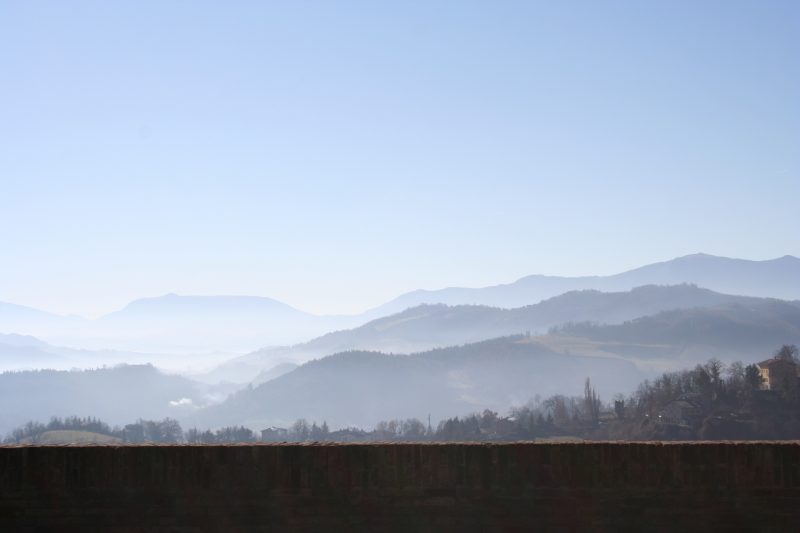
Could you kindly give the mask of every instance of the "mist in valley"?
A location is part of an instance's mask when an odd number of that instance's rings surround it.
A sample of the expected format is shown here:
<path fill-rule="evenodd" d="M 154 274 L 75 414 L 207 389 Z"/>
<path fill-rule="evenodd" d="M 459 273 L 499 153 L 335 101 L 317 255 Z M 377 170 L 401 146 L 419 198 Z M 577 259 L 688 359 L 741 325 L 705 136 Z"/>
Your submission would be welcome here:
<path fill-rule="evenodd" d="M 0 351 L 4 367 L 0 379 L 3 405 L 15 405 L 0 416 L 0 432 L 7 433 L 29 421 L 46 421 L 53 417 L 97 417 L 109 425 L 122 427 L 136 420 L 175 420 L 183 426 L 215 430 L 232 426 L 249 428 L 255 436 L 263 428 L 289 428 L 299 420 L 317 421 L 331 428 L 373 428 L 387 420 L 428 420 L 434 425 L 453 417 L 488 411 L 505 414 L 543 398 L 580 396 L 588 378 L 606 406 L 613 397 L 628 397 L 644 382 L 665 373 L 694 368 L 712 358 L 724 365 L 756 363 L 768 357 L 780 345 L 800 344 L 800 300 L 719 293 L 689 281 L 675 285 L 648 284 L 621 291 L 576 290 L 518 307 L 501 307 L 472 302 L 449 304 L 431 301 L 371 320 L 366 314 L 338 318 L 356 326 L 317 335 L 308 330 L 306 342 L 281 345 L 282 337 L 250 351 L 240 351 L 243 330 L 250 330 L 247 339 L 269 334 L 270 321 L 263 313 L 278 313 L 282 321 L 298 321 L 287 330 L 299 331 L 308 326 L 308 315 L 283 304 L 256 298 L 167 297 L 132 304 L 119 313 L 133 315 L 118 338 L 120 316 L 99 318 L 97 327 L 114 324 L 103 332 L 111 346 L 125 346 L 130 338 L 147 338 L 154 351 L 92 350 L 50 344 L 47 329 L 40 330 L 41 338 L 16 333 L 0 334 Z M 214 335 L 221 351 L 190 351 L 206 335 Z M 800 260 L 794 260 L 795 270 L 783 289 L 789 297 L 800 279 Z M 152 333 L 156 326 L 169 333 L 169 341 L 159 345 Z M 719 257 L 717 277 L 728 277 L 723 267 L 736 263 Z M 263 332 L 256 324 L 260 315 L 267 326 Z M 774 262 L 761 265 L 769 272 Z"/>

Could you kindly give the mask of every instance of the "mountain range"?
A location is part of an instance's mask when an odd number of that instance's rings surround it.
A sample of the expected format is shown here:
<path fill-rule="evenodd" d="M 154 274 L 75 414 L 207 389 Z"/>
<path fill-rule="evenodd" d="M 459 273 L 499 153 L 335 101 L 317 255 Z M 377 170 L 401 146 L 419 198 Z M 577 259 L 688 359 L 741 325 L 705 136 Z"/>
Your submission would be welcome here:
<path fill-rule="evenodd" d="M 93 320 L 72 316 L 61 316 L 14 304 L 0 303 L 0 333 L 15 333 L 35 336 L 56 344 L 95 349 L 111 349 L 166 353 L 243 352 L 263 345 L 295 342 L 336 329 L 361 324 L 361 318 L 348 316 L 318 316 L 303 312 L 271 298 L 244 296 L 185 296 L 168 294 L 163 296 L 136 300 L 119 310 Z"/>
<path fill-rule="evenodd" d="M 542 308 L 542 318 L 522 316 L 528 311 L 501 316 L 484 308 L 518 309 L 568 292 L 586 290 L 618 292 L 645 285 L 668 285 L 692 283 L 708 289 L 729 294 L 795 299 L 800 298 L 800 259 L 790 256 L 764 261 L 753 261 L 695 254 L 609 276 L 565 277 L 535 275 L 522 278 L 512 283 L 479 288 L 453 288 L 413 291 L 358 315 L 316 316 L 269 298 L 245 296 L 181 296 L 172 294 L 133 301 L 121 310 L 93 320 L 70 316 L 61 316 L 14 304 L 0 303 L 0 333 L 33 335 L 51 344 L 97 350 L 186 354 L 219 352 L 218 362 L 235 353 L 246 353 L 261 347 L 299 344 L 333 331 L 355 328 L 369 322 L 376 328 L 388 327 L 390 331 L 401 332 L 399 324 L 370 322 L 391 315 L 393 320 L 409 320 L 407 327 L 418 327 L 422 316 L 434 327 L 444 326 L 440 334 L 432 330 L 417 338 L 407 332 L 383 343 L 353 343 L 336 334 L 318 342 L 326 345 L 324 351 L 359 347 L 395 351 L 416 351 L 454 341 L 463 342 L 526 330 L 538 331 L 559 321 L 546 319 L 547 312 Z M 444 304 L 450 306 L 484 306 L 470 310 L 458 309 L 455 323 L 448 318 L 453 312 L 445 307 L 418 308 L 424 304 Z M 450 329 L 468 329 L 470 312 L 475 316 L 474 323 L 487 321 L 471 336 Z M 585 318 L 612 322 L 633 316 L 622 311 L 619 316 L 587 314 Z M 370 334 L 363 329 L 359 334 L 366 339 Z M 407 316 L 395 316 L 409 309 Z"/>
<path fill-rule="evenodd" d="M 722 257 L 698 253 L 644 266 L 610 276 L 569 277 L 534 275 L 524 277 L 512 283 L 479 288 L 454 287 L 436 290 L 419 290 L 407 293 L 368 312 L 371 317 L 383 316 L 425 303 L 442 303 L 450 305 L 474 304 L 508 308 L 515 308 L 535 303 L 570 291 L 590 289 L 604 291 L 625 291 L 642 285 L 672 285 L 689 283 L 723 293 L 784 299 L 791 300 L 800 299 L 800 258 L 789 255 L 770 260 L 756 261 Z"/>
<path fill-rule="evenodd" d="M 342 425 L 370 426 L 380 419 L 431 416 L 438 418 L 487 408 L 498 410 L 527 402 L 536 395 L 579 394 L 585 377 L 589 377 L 606 398 L 616 393 L 629 394 L 642 378 L 653 377 L 662 371 L 693 367 L 715 356 L 726 364 L 737 360 L 750 364 L 770 357 L 782 344 L 800 344 L 800 302 L 746 298 L 712 305 L 668 310 L 616 324 L 571 321 L 540 336 L 518 335 L 404 355 L 359 350 L 343 351 L 302 364 L 258 385 L 240 390 L 222 403 L 197 412 L 193 423 L 215 425 L 230 421 L 254 427 L 287 424 L 300 417 Z"/>
<path fill-rule="evenodd" d="M 800 302 L 787 302 L 770 299 L 755 299 L 747 303 L 728 303 L 708 307 L 666 311 L 617 324 L 570 323 L 554 329 L 539 341 L 558 351 L 583 354 L 614 355 L 642 362 L 659 360 L 665 368 L 685 367 L 715 357 L 725 361 L 739 359 L 751 363 L 764 359 L 782 344 L 800 344 Z"/>
<path fill-rule="evenodd" d="M 535 304 L 513 309 L 471 305 L 423 304 L 386 317 L 380 318 L 353 329 L 333 332 L 296 346 L 279 348 L 267 348 L 230 360 L 216 369 L 218 379 L 237 381 L 252 379 L 259 371 L 285 361 L 303 362 L 309 359 L 347 350 L 373 350 L 394 353 L 410 353 L 441 347 L 471 343 L 490 338 L 519 334 L 542 335 L 550 328 L 569 322 L 596 322 L 604 324 L 615 324 L 669 310 L 683 310 L 733 304 L 750 306 L 773 301 L 768 299 L 721 294 L 710 290 L 684 284 L 675 286 L 644 286 L 628 291 L 606 293 L 594 290 L 572 291 Z"/>
<path fill-rule="evenodd" d="M 586 377 L 590 376 L 598 389 L 609 394 L 634 387 L 644 375 L 631 363 L 617 358 L 572 356 L 561 355 L 525 336 L 514 336 L 409 355 L 394 355 L 377 352 L 359 351 L 343 352 L 312 361 L 256 387 L 242 389 L 222 403 L 200 411 L 185 420 L 200 427 L 242 423 L 250 427 L 286 426 L 300 417 L 340 426 L 354 425 L 368 427 L 383 419 L 416 417 L 422 419 L 430 415 L 434 420 L 487 408 L 504 411 L 511 405 L 522 405 L 537 395 L 581 393 Z"/>
<path fill-rule="evenodd" d="M 87 369 L 124 364 L 140 364 L 157 363 L 160 368 L 178 372 L 183 371 L 187 372 L 196 367 L 210 367 L 219 363 L 220 355 L 212 353 L 193 354 L 190 362 L 183 354 L 142 352 L 100 349 L 96 350 L 78 349 L 50 344 L 30 335 L 8 334 L 0 334 L 0 372 L 43 369 L 66 370 L 77 368 Z"/>
<path fill-rule="evenodd" d="M 369 327 L 350 330 L 353 342 L 368 343 L 379 339 L 382 330 L 392 339 L 415 333 L 417 341 L 436 331 L 440 323 L 456 325 L 446 330 L 454 337 L 481 326 L 484 317 L 500 312 L 514 328 L 552 313 L 562 323 L 537 336 L 534 332 L 400 355 L 364 350 L 339 351 L 298 365 L 286 362 L 264 369 L 251 386 L 237 389 L 229 385 L 205 385 L 184 377 L 167 375 L 150 366 L 134 366 L 83 371 L 33 371 L 0 373 L 0 401 L 11 408 L 0 411 L 0 431 L 30 419 L 46 420 L 50 416 L 97 416 L 116 424 L 140 418 L 177 417 L 186 426 L 215 427 L 240 423 L 256 429 L 262 426 L 288 424 L 301 417 L 338 426 L 351 425 L 369 426 L 381 419 L 415 417 L 424 419 L 429 413 L 434 420 L 487 408 L 502 411 L 538 396 L 579 394 L 587 376 L 606 399 L 616 393 L 630 393 L 642 378 L 651 377 L 664 370 L 690 367 L 715 356 L 726 362 L 739 359 L 749 364 L 768 357 L 782 344 L 800 344 L 800 302 L 723 295 L 688 285 L 673 287 L 645 287 L 622 293 L 580 291 L 517 310 L 486 308 L 475 318 L 475 306 L 421 306 L 437 311 L 408 330 L 414 320 L 388 320 L 386 328 Z M 0 336 L 0 345 L 38 355 L 54 349 L 38 339 L 17 335 Z M 568 320 L 569 316 L 585 318 L 597 312 L 620 321 L 614 324 Z M 655 312 L 625 321 L 627 315 L 653 311 Z M 659 305 L 686 306 L 659 311 Z M 503 324 L 498 317 L 487 324 Z"/>

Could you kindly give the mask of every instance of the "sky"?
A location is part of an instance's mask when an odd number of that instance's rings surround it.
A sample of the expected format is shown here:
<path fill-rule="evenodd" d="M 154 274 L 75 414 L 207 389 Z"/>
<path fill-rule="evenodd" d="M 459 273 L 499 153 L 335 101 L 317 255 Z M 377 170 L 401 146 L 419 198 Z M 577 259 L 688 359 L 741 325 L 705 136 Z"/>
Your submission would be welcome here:
<path fill-rule="evenodd" d="M 165 293 L 266 295 L 314 313 L 357 313 L 412 289 L 492 285 L 535 273 L 566 275 L 608 274 L 694 252 L 757 259 L 800 254 L 800 1 L 778 1 L 396 2 L 0 1 L 0 300 L 67 314 L 96 316 L 118 309 L 132 299 Z"/>

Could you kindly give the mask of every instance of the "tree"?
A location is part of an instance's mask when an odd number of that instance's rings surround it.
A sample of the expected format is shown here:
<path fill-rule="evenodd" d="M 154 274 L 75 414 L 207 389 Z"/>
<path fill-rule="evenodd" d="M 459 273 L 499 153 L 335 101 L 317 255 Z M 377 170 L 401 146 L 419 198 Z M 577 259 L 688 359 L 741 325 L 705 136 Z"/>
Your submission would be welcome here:
<path fill-rule="evenodd" d="M 710 397 L 713 392 L 713 386 L 711 377 L 705 367 L 697 365 L 692 374 L 693 388 L 698 392 L 705 396 Z"/>
<path fill-rule="evenodd" d="M 124 426 L 122 437 L 124 441 L 131 443 L 141 443 L 145 441 L 145 434 L 143 425 L 139 422 L 140 423 L 128 424 Z"/>
<path fill-rule="evenodd" d="M 729 365 L 727 369 L 728 379 L 729 383 L 733 386 L 734 389 L 739 389 L 743 386 L 745 379 L 745 365 L 740 361 L 735 361 Z"/>
<path fill-rule="evenodd" d="M 724 363 L 716 358 L 710 358 L 705 365 L 705 369 L 709 376 L 711 383 L 715 388 L 719 389 L 722 380 L 721 379 L 722 374 L 725 368 Z"/>
<path fill-rule="evenodd" d="M 795 345 L 784 345 L 775 352 L 775 357 L 779 359 L 784 361 L 796 363 L 800 363 L 798 360 L 799 356 L 799 348 Z"/>
<path fill-rule="evenodd" d="M 424 437 L 426 430 L 425 426 L 419 419 L 406 419 L 401 424 L 401 433 L 404 438 L 417 439 Z"/>
<path fill-rule="evenodd" d="M 187 430 L 185 434 L 185 438 L 186 442 L 192 444 L 201 442 L 200 437 L 201 434 L 199 430 L 195 428 L 190 428 L 192 429 Z"/>
<path fill-rule="evenodd" d="M 745 367 L 745 375 L 744 380 L 746 389 L 751 392 L 757 390 L 761 387 L 762 380 L 758 368 L 752 364 Z"/>
<path fill-rule="evenodd" d="M 177 420 L 169 418 L 166 418 L 158 423 L 158 430 L 161 437 L 161 442 L 170 443 L 177 443 L 181 441 L 183 436 L 182 428 Z"/>
<path fill-rule="evenodd" d="M 586 416 L 589 422 L 593 424 L 597 424 L 599 420 L 600 408 L 600 400 L 595 390 L 591 385 L 590 378 L 587 377 L 585 382 L 584 397 L 584 408 Z"/>
<path fill-rule="evenodd" d="M 290 432 L 295 440 L 302 441 L 308 440 L 309 436 L 309 426 L 306 420 L 301 418 L 296 421 L 292 426 Z"/>
<path fill-rule="evenodd" d="M 41 435 L 47 429 L 45 425 L 34 421 L 29 421 L 24 425 L 13 430 L 7 440 L 16 443 L 27 443 L 34 444 L 38 443 Z"/>
<path fill-rule="evenodd" d="M 484 428 L 490 430 L 494 428 L 496 424 L 498 417 L 498 413 L 490 410 L 486 408 L 481 415 L 480 421 L 479 423 L 481 428 Z"/>
<path fill-rule="evenodd" d="M 569 413 L 567 408 L 566 399 L 563 395 L 556 395 L 545 401 L 545 405 L 549 408 L 548 419 L 553 422 L 555 426 L 564 427 L 569 421 Z"/>
<path fill-rule="evenodd" d="M 243 426 L 229 426 L 219 429 L 215 434 L 213 439 L 215 442 L 228 443 L 232 443 L 249 442 L 255 440 L 255 436 L 252 430 Z"/>
<path fill-rule="evenodd" d="M 619 393 L 614 396 L 614 410 L 617 418 L 621 420 L 625 418 L 625 399 L 623 395 Z"/>

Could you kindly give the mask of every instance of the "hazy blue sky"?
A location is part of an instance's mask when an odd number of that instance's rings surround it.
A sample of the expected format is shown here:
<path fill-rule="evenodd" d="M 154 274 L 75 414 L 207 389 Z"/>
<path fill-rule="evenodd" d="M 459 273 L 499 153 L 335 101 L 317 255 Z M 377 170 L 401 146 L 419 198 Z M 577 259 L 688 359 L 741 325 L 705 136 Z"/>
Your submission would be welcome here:
<path fill-rule="evenodd" d="M 91 316 L 117 308 L 133 298 L 173 292 L 188 294 L 247 294 L 271 296 L 312 312 L 356 312 L 414 288 L 503 283 L 531 273 L 565 274 L 610 273 L 696 251 L 756 259 L 800 253 L 800 1 L 444 2 L 416 2 L 143 2 L 0 2 L 0 300 Z"/>

